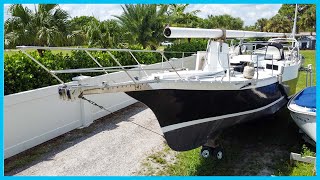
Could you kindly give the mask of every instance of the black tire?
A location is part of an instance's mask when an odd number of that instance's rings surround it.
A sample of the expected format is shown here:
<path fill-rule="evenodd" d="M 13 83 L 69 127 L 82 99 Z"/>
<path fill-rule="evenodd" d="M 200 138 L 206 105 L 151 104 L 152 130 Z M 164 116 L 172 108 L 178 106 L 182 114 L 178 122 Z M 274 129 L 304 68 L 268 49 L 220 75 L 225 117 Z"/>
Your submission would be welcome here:
<path fill-rule="evenodd" d="M 211 147 L 203 146 L 201 150 L 200 154 L 203 158 L 207 159 L 211 157 L 212 157 L 213 153 L 213 149 Z"/>
<path fill-rule="evenodd" d="M 212 154 L 215 160 L 222 160 L 224 157 L 224 152 L 223 148 L 219 147 L 215 147 L 217 148 L 214 148 L 213 153 L 214 154 Z"/>

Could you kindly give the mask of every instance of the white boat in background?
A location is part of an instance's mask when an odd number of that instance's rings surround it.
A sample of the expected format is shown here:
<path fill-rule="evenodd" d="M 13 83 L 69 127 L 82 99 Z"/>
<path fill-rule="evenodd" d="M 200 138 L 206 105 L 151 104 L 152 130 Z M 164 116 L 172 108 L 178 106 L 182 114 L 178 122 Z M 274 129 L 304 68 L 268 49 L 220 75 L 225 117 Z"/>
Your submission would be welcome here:
<path fill-rule="evenodd" d="M 290 111 L 291 116 L 300 129 L 307 135 L 315 142 L 316 142 L 316 86 L 312 86 L 304 89 L 298 93 L 290 100 L 288 104 L 288 108 Z"/>

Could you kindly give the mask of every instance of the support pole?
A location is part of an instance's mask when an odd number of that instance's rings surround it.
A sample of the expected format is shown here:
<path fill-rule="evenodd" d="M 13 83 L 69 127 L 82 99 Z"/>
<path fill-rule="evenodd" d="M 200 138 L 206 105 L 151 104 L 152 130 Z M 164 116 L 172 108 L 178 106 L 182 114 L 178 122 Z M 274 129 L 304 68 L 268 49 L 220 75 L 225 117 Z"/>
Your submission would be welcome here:
<path fill-rule="evenodd" d="M 44 69 L 55 78 L 62 84 L 65 85 L 65 83 L 53 73 L 47 68 L 43 65 L 30 55 L 26 52 L 23 50 L 21 50 L 21 51 L 36 63 L 41 67 Z"/>
<path fill-rule="evenodd" d="M 161 51 L 160 53 L 162 56 L 168 63 L 178 76 L 181 80 L 182 80 L 181 76 L 180 76 L 174 67 L 164 55 L 163 51 L 162 53 Z"/>
<path fill-rule="evenodd" d="M 125 72 L 134 83 L 137 84 L 135 80 L 127 71 L 119 62 L 112 54 L 112 52 L 111 54 L 108 50 L 107 52 L 112 58 L 112 59 L 116 60 L 115 61 Z"/>
<path fill-rule="evenodd" d="M 148 75 L 145 70 L 144 71 L 141 65 L 137 59 L 136 58 L 130 50 L 129 52 L 134 59 L 137 63 L 142 71 L 144 72 L 147 77 Z"/>
<path fill-rule="evenodd" d="M 89 53 L 86 49 L 85 51 L 89 56 L 93 61 L 94 59 L 94 62 L 100 67 L 104 67 Z M 109 72 L 105 71 L 106 74 L 109 74 L 107 73 Z"/>

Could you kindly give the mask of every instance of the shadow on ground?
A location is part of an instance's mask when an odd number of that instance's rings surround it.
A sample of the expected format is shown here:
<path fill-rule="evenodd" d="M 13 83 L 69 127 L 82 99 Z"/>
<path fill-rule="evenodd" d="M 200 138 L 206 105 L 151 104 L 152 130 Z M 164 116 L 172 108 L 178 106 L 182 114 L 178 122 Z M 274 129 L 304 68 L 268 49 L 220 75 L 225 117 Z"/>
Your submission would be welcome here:
<path fill-rule="evenodd" d="M 224 150 L 224 159 L 220 160 L 213 160 L 213 158 L 204 159 L 200 155 L 200 148 L 188 151 L 177 153 L 175 162 L 172 163 L 168 162 L 164 163 L 163 169 L 157 170 L 151 166 L 155 163 L 153 156 L 148 162 L 149 166 L 145 169 L 150 169 L 142 174 L 150 175 L 162 175 L 185 176 L 250 176 L 258 175 L 262 176 L 281 175 L 290 175 L 295 174 L 299 175 L 312 174 L 313 165 L 308 165 L 311 167 L 305 168 L 306 172 L 301 172 L 295 173 L 295 166 L 290 164 L 290 152 L 301 153 L 304 142 L 298 128 L 291 118 L 288 110 L 285 107 L 272 116 L 252 121 L 247 123 L 239 124 L 224 130 L 220 136 L 219 140 Z M 158 158 L 166 159 L 168 158 L 164 155 Z M 315 152 L 314 148 L 310 146 L 308 147 Z"/>
<path fill-rule="evenodd" d="M 147 108 L 144 104 L 140 103 L 136 103 L 132 105 L 118 111 L 113 114 L 108 115 L 97 120 L 89 126 L 85 128 L 80 129 L 76 129 L 55 138 L 14 156 L 4 160 L 4 175 L 8 176 L 16 174 L 36 164 L 43 161 L 50 161 L 54 156 L 60 152 L 77 144 L 101 132 L 106 131 L 110 131 L 117 128 L 119 123 L 125 121 L 131 121 L 131 117 L 141 112 Z"/>
<path fill-rule="evenodd" d="M 293 168 L 290 164 L 290 152 L 300 153 L 302 151 L 302 147 L 305 142 L 301 139 L 301 135 L 298 128 L 291 119 L 289 111 L 285 108 L 282 108 L 278 113 L 273 116 L 265 118 L 252 122 L 238 125 L 228 129 L 222 134 L 222 144 L 225 151 L 225 159 L 221 161 L 214 161 L 210 158 L 209 160 L 201 158 L 199 164 L 195 167 L 194 175 L 273 175 L 290 175 Z M 314 149 L 311 145 L 309 148 Z"/>

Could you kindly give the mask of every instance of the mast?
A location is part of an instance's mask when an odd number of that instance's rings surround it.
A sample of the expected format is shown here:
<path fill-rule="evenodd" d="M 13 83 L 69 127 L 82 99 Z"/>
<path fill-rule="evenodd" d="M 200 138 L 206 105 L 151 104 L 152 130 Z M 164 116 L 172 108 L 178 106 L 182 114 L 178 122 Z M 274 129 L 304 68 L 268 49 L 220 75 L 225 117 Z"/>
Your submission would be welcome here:
<path fill-rule="evenodd" d="M 294 38 L 295 38 L 296 32 L 296 26 L 297 18 L 298 4 L 296 4 L 295 11 L 294 23 L 291 36 L 289 37 Z"/>

